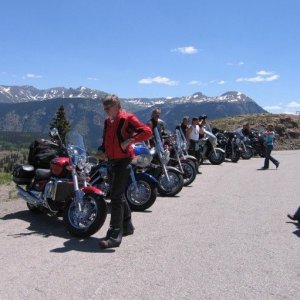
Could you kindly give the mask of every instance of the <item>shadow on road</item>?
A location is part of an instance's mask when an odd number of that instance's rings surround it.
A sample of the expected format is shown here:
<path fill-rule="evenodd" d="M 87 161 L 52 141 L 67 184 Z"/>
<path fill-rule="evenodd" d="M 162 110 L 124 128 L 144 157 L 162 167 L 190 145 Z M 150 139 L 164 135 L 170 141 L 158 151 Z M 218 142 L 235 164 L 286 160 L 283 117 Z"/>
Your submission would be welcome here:
<path fill-rule="evenodd" d="M 300 224 L 297 222 L 285 222 L 287 223 L 295 225 L 295 227 L 298 229 L 292 233 L 294 234 L 298 237 L 300 238 Z"/>
<path fill-rule="evenodd" d="M 91 237 L 87 239 L 81 239 L 73 238 L 63 243 L 64 246 L 59 248 L 52 249 L 50 252 L 59 253 L 65 253 L 71 251 L 76 251 L 94 253 L 112 253 L 116 251 L 113 249 L 100 249 L 99 244 L 98 246 L 99 240 L 99 239 L 92 237 Z"/>
<path fill-rule="evenodd" d="M 11 236 L 19 237 L 31 235 L 40 235 L 44 237 L 55 236 L 67 239 L 71 238 L 64 226 L 62 219 L 60 219 L 54 216 L 49 216 L 45 214 L 40 214 L 38 215 L 26 210 L 27 211 L 19 211 L 14 213 L 8 214 L 1 218 L 3 220 L 8 220 L 17 219 L 22 220 L 30 224 L 27 230 L 31 232 L 15 234 Z"/>

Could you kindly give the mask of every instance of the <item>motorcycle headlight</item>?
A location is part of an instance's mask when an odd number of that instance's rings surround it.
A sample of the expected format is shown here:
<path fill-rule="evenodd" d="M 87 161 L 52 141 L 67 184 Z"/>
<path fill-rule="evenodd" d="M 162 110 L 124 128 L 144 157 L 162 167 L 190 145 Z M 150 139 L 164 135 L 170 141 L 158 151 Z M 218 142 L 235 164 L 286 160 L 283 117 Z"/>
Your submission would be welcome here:
<path fill-rule="evenodd" d="M 78 157 L 77 163 L 77 167 L 81 170 L 83 170 L 87 164 L 86 165 L 86 160 L 85 159 L 80 157 L 79 159 Z"/>

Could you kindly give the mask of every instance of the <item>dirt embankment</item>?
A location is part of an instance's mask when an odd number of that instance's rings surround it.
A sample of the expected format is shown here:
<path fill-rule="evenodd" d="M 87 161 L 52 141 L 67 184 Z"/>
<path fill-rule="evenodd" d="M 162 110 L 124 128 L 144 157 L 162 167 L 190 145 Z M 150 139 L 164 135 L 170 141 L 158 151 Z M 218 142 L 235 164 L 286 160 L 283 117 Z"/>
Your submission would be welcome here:
<path fill-rule="evenodd" d="M 261 114 L 257 115 L 252 115 L 238 116 L 215 120 L 210 123 L 215 127 L 225 130 L 234 130 L 240 127 L 245 123 L 249 123 L 250 127 L 251 128 L 258 131 L 264 131 L 268 124 L 273 124 L 275 128 L 276 136 L 275 150 L 300 150 L 300 116 L 296 115 L 282 114 Z"/>

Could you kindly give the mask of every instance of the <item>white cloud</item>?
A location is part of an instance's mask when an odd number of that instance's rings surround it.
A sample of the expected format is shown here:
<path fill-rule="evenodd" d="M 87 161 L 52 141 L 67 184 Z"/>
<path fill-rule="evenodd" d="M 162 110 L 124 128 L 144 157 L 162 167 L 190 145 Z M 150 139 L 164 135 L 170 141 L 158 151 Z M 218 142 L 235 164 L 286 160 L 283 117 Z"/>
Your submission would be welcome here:
<path fill-rule="evenodd" d="M 99 79 L 100 78 L 93 77 L 89 77 L 86 79 L 93 81 L 98 81 Z"/>
<path fill-rule="evenodd" d="M 289 102 L 286 107 L 289 108 L 300 108 L 300 103 L 299 103 L 295 101 L 291 101 L 293 102 Z"/>
<path fill-rule="evenodd" d="M 238 78 L 237 77 L 236 82 L 270 82 L 278 79 L 279 77 L 279 75 L 274 73 L 274 72 L 262 70 L 256 73 L 257 76 L 251 77 L 244 77 Z"/>
<path fill-rule="evenodd" d="M 28 73 L 21 78 L 26 79 L 38 79 L 44 77 L 42 75 L 38 75 L 30 73 Z"/>
<path fill-rule="evenodd" d="M 236 63 L 228 62 L 227 65 L 232 66 L 243 66 L 245 63 L 241 61 Z"/>
<path fill-rule="evenodd" d="M 280 110 L 284 107 L 278 105 L 275 105 L 271 106 L 265 106 L 264 109 L 268 111 L 271 110 Z"/>
<path fill-rule="evenodd" d="M 194 54 L 198 52 L 198 49 L 193 46 L 188 46 L 184 47 L 179 47 L 175 49 L 170 50 L 173 52 L 178 52 L 184 54 Z"/>
<path fill-rule="evenodd" d="M 273 75 L 275 73 L 271 71 L 260 70 L 262 71 L 259 71 L 255 74 L 263 76 Z"/>
<path fill-rule="evenodd" d="M 217 82 L 219 83 L 217 84 L 222 85 L 226 83 L 226 81 L 222 80 L 221 80 Z"/>
<path fill-rule="evenodd" d="M 200 81 L 196 80 L 193 80 L 187 83 L 190 85 L 197 85 L 200 86 L 205 84 Z"/>
<path fill-rule="evenodd" d="M 150 77 L 142 79 L 137 82 L 140 84 L 154 84 L 152 83 L 163 84 L 173 86 L 178 85 L 178 82 L 176 81 L 174 81 L 166 77 L 158 76 L 154 77 Z"/>

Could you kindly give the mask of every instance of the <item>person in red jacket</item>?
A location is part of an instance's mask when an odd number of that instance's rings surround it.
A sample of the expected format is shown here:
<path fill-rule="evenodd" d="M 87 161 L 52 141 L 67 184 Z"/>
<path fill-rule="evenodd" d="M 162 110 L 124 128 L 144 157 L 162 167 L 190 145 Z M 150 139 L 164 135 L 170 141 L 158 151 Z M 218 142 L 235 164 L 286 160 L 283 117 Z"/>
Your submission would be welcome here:
<path fill-rule="evenodd" d="M 110 226 L 105 237 L 100 240 L 99 246 L 103 249 L 117 247 L 121 244 L 122 238 L 124 236 L 133 234 L 134 230 L 131 219 L 131 211 L 124 195 L 125 188 L 129 177 L 131 161 L 134 155 L 132 144 L 138 142 L 146 141 L 151 137 L 152 133 L 151 128 L 144 124 L 134 115 L 126 112 L 121 109 L 120 100 L 116 95 L 108 95 L 103 100 L 103 107 L 108 116 L 105 120 L 104 124 L 103 139 L 102 146 L 99 147 L 99 159 L 108 159 L 108 170 L 110 185 L 111 215 Z"/>

